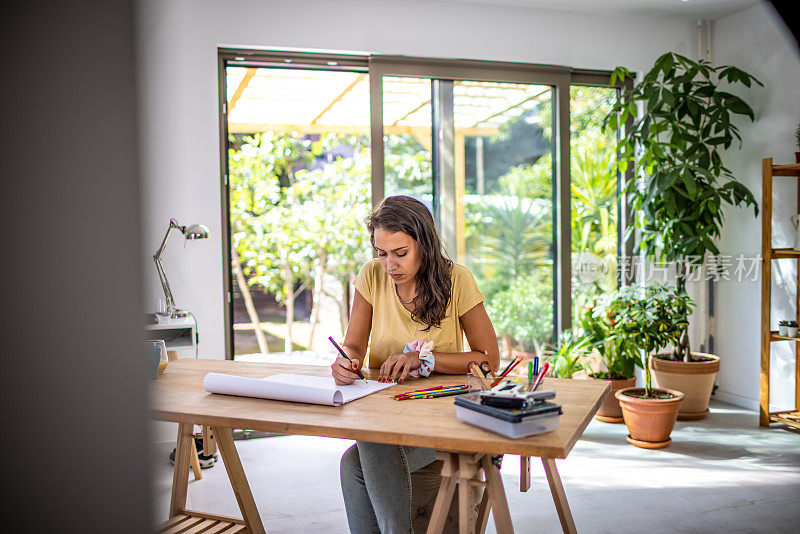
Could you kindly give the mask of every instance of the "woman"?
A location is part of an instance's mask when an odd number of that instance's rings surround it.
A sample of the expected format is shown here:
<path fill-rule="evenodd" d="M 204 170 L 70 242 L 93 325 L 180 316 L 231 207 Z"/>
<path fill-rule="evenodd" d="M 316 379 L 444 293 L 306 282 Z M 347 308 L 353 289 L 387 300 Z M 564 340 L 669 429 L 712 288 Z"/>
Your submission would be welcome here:
<path fill-rule="evenodd" d="M 408 196 L 393 196 L 383 199 L 366 220 L 372 244 L 379 257 L 364 264 L 355 281 L 356 290 L 350 320 L 342 348 L 352 361 L 340 357 L 331 365 L 336 384 L 351 384 L 357 377 L 356 370 L 364 360 L 369 342 L 369 369 L 379 369 L 379 381 L 404 381 L 409 376 L 425 376 L 432 372 L 451 374 L 467 374 L 469 362 L 487 360 L 494 371 L 499 366 L 499 351 L 493 327 L 483 305 L 484 298 L 468 269 L 444 257 L 431 213 L 422 203 Z M 434 461 L 434 449 L 358 442 L 343 454 L 341 462 L 341 481 L 350 531 L 356 534 L 380 532 L 384 534 L 411 532 L 411 492 L 410 473 Z M 464 334 L 471 351 L 463 351 Z"/>

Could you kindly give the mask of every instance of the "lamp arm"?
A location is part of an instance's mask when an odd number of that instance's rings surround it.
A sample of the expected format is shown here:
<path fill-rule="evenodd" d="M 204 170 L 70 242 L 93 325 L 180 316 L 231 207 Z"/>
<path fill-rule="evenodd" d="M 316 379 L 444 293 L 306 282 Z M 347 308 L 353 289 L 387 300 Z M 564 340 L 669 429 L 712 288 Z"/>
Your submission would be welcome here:
<path fill-rule="evenodd" d="M 167 309 L 166 312 L 170 317 L 176 308 L 173 296 L 160 258 L 155 258 L 156 269 L 166 298 Z"/>
<path fill-rule="evenodd" d="M 153 258 L 155 260 L 159 259 L 164 250 L 166 246 L 167 240 L 169 236 L 172 229 L 177 229 L 182 230 L 182 229 L 173 217 L 170 222 L 166 232 L 159 248 Z"/>
<path fill-rule="evenodd" d="M 172 218 L 159 248 L 153 257 L 158 275 L 167 301 L 167 314 L 171 316 L 176 308 L 173 296 L 161 260 L 161 256 L 166 246 L 167 241 L 171 231 L 174 229 L 183 230 L 178 224 L 176 220 Z"/>

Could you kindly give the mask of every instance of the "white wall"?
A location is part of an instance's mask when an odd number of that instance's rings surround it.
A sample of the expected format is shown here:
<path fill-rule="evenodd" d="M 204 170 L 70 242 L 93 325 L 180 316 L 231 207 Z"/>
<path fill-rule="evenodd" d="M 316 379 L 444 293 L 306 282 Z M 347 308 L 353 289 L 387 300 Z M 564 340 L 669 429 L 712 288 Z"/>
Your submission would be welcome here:
<path fill-rule="evenodd" d="M 140 2 L 138 21 L 142 124 L 144 223 L 143 233 L 146 282 L 145 308 L 150 309 L 161 290 L 150 258 L 158 246 L 171 216 L 183 224 L 202 222 L 210 227 L 212 240 L 193 242 L 184 250 L 179 236 L 172 236 L 163 260 L 178 306 L 192 310 L 199 320 L 200 353 L 205 357 L 224 358 L 223 285 L 220 195 L 216 52 L 218 46 L 269 47 L 288 49 L 319 49 L 456 58 L 503 60 L 609 69 L 621 63 L 641 69 L 663 50 L 692 51 L 693 26 L 680 21 L 591 16 L 446 2 L 307 1 L 282 2 L 157 0 Z"/>
<path fill-rule="evenodd" d="M 617 16 L 611 17 L 463 3 L 414 1 L 394 2 L 355 0 L 334 2 L 303 0 L 290 2 L 147 0 L 140 2 L 138 19 L 142 125 L 144 224 L 143 233 L 146 282 L 145 307 L 151 309 L 160 289 L 150 258 L 159 243 L 170 217 L 176 217 L 181 224 L 203 222 L 211 228 L 212 240 L 191 243 L 184 251 L 176 238 L 163 258 L 177 304 L 191 310 L 198 316 L 202 357 L 224 358 L 223 283 L 221 227 L 217 93 L 217 46 L 237 46 L 254 48 L 313 49 L 437 57 L 500 60 L 606 69 L 623 64 L 634 70 L 646 70 L 657 56 L 668 50 L 694 56 L 696 48 L 695 24 L 691 21 Z M 779 44 L 773 28 L 758 10 L 751 10 L 719 27 L 715 42 L 726 43 L 726 27 L 748 26 L 752 16 L 763 29 L 766 50 L 757 50 L 770 58 Z M 757 307 L 753 306 L 754 320 L 735 325 L 745 331 L 744 324 L 754 332 L 752 355 L 757 372 Z M 758 397 L 731 377 L 722 389 L 745 398 Z M 775 116 L 784 113 L 766 101 L 763 106 Z M 755 37 L 744 36 L 742 47 L 753 47 Z M 741 229 L 756 225 L 751 218 L 742 218 Z M 754 233 L 753 250 L 758 250 L 757 230 L 747 230 Z M 752 149 L 757 160 L 763 151 Z"/>
<path fill-rule="evenodd" d="M 735 91 L 750 102 L 756 114 L 756 122 L 737 121 L 742 130 L 743 144 L 741 150 L 730 149 L 724 158 L 734 175 L 751 189 L 761 205 L 761 158 L 772 157 L 776 164 L 794 163 L 795 159 L 794 131 L 800 121 L 800 57 L 772 20 L 772 11 L 757 6 L 714 22 L 713 57 L 715 63 L 736 65 L 760 79 L 766 87 Z M 761 277 L 756 281 L 729 281 L 720 283 L 717 304 L 717 353 L 722 360 L 717 397 L 740 405 L 757 408 L 759 398 Z M 761 216 L 754 218 L 751 210 L 727 210 L 721 248 L 722 254 L 753 256 L 761 253 Z M 771 394 L 773 409 L 794 409 L 794 348 L 791 342 L 772 343 Z M 796 181 L 791 178 L 779 178 L 775 184 L 773 218 L 773 246 L 792 246 L 794 230 L 788 218 L 796 212 Z M 777 268 L 773 263 L 772 321 L 774 330 L 780 318 L 794 318 L 795 260 L 782 260 Z"/>

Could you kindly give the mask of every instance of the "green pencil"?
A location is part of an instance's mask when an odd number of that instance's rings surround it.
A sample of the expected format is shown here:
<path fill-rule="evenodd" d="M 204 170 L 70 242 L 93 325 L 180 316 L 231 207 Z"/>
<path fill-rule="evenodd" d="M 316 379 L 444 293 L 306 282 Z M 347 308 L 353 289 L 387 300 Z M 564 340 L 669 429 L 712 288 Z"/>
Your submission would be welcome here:
<path fill-rule="evenodd" d="M 529 391 L 531 387 L 533 382 L 533 361 L 529 361 L 528 366 L 528 389 Z"/>

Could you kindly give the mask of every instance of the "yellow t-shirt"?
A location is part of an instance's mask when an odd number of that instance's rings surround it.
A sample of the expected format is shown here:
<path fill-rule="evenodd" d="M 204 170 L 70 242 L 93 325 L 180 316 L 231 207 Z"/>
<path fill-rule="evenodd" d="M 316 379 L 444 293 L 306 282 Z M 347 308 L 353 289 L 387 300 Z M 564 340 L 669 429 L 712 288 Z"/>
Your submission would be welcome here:
<path fill-rule="evenodd" d="M 454 264 L 451 274 L 451 299 L 448 305 L 445 318 L 441 322 L 440 327 L 431 327 L 429 331 L 424 331 L 427 325 L 412 319 L 412 314 L 402 304 L 396 292 L 395 283 L 383 268 L 378 259 L 373 259 L 364 264 L 354 282 L 356 289 L 372 306 L 372 322 L 368 358 L 368 368 L 378 369 L 389 356 L 402 353 L 406 343 L 416 340 L 434 341 L 434 351 L 443 352 L 463 352 L 463 331 L 459 318 L 475 306 L 485 300 L 478 288 L 473 275 L 465 266 Z"/>

